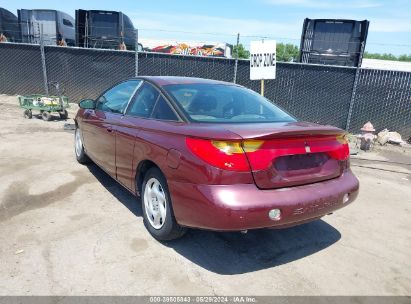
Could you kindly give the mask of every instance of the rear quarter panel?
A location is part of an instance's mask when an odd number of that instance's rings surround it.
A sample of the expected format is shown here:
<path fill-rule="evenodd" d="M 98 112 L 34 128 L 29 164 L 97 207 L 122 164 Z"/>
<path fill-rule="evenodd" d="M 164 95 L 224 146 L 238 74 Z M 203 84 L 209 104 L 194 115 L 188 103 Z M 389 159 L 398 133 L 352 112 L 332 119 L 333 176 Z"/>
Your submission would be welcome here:
<path fill-rule="evenodd" d="M 199 184 L 218 184 L 253 183 L 251 172 L 246 172 L 242 173 L 218 169 L 206 163 L 194 155 L 186 146 L 186 138 L 189 134 L 186 123 L 172 122 L 163 121 L 139 118 L 133 118 L 135 124 L 142 126 L 137 136 L 133 154 L 133 176 L 136 176 L 138 166 L 142 161 L 149 160 L 155 163 L 161 170 L 164 174 L 167 180 Z"/>

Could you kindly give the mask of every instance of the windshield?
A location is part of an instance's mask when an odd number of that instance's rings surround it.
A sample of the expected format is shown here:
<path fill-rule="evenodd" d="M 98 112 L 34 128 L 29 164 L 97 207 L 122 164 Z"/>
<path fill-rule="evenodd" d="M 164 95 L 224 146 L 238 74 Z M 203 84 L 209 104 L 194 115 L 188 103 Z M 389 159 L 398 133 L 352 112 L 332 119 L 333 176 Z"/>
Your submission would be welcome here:
<path fill-rule="evenodd" d="M 191 120 L 199 122 L 227 123 L 238 122 L 244 123 L 257 122 L 290 122 L 296 120 L 265 98 L 251 90 L 239 86 L 218 84 L 179 84 L 177 85 L 167 85 L 163 88 L 174 98 L 177 103 Z"/>

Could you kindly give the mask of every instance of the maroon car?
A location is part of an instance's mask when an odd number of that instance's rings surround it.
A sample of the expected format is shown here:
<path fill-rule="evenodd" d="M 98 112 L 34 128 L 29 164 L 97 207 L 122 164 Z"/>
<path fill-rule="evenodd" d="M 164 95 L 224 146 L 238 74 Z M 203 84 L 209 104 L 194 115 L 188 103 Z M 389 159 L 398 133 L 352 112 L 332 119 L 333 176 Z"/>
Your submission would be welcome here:
<path fill-rule="evenodd" d="M 358 195 L 359 183 L 349 168 L 349 148 L 345 133 L 339 128 L 298 121 L 266 99 L 255 92 L 235 84 L 203 79 L 179 77 L 139 77 L 124 81 L 107 90 L 96 100 L 82 100 L 76 118 L 75 151 L 78 162 L 85 163 L 90 159 L 126 188 L 141 199 L 145 226 L 157 240 L 170 240 L 182 236 L 187 227 L 226 231 L 244 231 L 249 229 L 289 227 L 317 219 L 351 203 Z"/>

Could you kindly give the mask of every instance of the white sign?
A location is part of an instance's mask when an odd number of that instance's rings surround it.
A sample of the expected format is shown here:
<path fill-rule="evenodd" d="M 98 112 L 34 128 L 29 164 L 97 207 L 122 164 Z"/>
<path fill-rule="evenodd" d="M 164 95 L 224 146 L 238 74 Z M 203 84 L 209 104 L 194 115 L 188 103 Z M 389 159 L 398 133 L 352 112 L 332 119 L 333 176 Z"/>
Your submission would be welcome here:
<path fill-rule="evenodd" d="M 264 40 L 262 41 L 251 41 L 250 46 L 250 79 L 252 80 L 271 79 L 275 79 L 276 75 L 276 40 Z"/>

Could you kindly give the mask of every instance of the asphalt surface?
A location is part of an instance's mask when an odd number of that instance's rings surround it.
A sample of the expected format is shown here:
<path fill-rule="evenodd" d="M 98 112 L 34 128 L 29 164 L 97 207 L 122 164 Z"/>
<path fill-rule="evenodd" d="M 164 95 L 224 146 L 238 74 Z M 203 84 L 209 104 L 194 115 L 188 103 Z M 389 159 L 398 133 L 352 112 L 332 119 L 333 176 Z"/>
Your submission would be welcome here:
<path fill-rule="evenodd" d="M 360 179 L 361 189 L 357 201 L 342 210 L 315 222 L 284 230 L 267 230 L 251 231 L 247 234 L 214 232 L 191 230 L 183 239 L 165 243 L 156 242 L 146 231 L 142 222 L 140 202 L 94 165 L 84 166 L 76 163 L 73 150 L 73 132 L 63 130 L 64 121 L 45 122 L 40 119 L 24 119 L 16 97 L 0 96 L 0 295 L 325 295 L 411 295 L 411 165 L 411 156 L 400 151 L 371 153 L 357 156 L 366 160 L 352 159 L 352 169 Z M 70 117 L 75 115 L 72 107 Z"/>

